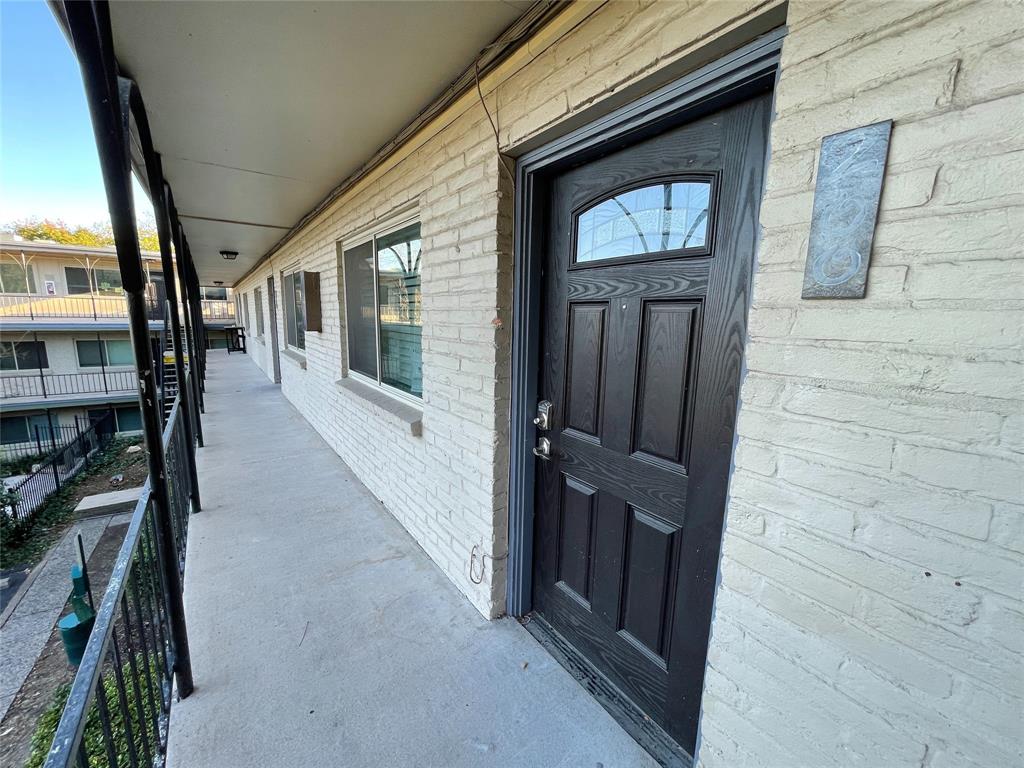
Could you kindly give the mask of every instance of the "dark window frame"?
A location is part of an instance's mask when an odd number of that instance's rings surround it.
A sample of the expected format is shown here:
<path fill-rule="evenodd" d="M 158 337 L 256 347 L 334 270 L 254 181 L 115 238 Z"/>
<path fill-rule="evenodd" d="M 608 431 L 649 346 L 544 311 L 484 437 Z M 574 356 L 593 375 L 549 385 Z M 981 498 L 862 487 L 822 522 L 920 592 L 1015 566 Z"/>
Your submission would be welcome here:
<path fill-rule="evenodd" d="M 68 295 L 86 295 L 91 294 L 109 296 L 123 295 L 123 286 L 119 270 L 115 268 L 93 266 L 88 268 L 74 265 L 64 265 L 64 272 Z M 100 289 L 99 273 L 112 273 L 117 276 L 117 285 L 107 290 Z M 84 273 L 86 282 L 84 284 L 79 280 L 72 281 L 71 276 L 72 271 Z"/>
<path fill-rule="evenodd" d="M 255 319 L 255 330 L 257 338 L 264 336 L 264 320 L 263 311 L 262 288 L 256 287 L 253 292 Z"/>
<path fill-rule="evenodd" d="M 75 350 L 77 368 L 84 369 L 109 368 L 117 370 L 128 370 L 135 366 L 134 357 L 131 363 L 111 363 L 108 344 L 112 342 L 123 342 L 129 344 L 129 349 L 131 343 L 129 339 L 113 339 L 73 338 Z M 79 344 L 89 344 L 99 344 L 100 362 L 95 364 L 83 364 Z"/>
<path fill-rule="evenodd" d="M 28 371 L 49 370 L 48 354 L 45 341 L 27 340 L 20 340 L 16 341 L 0 341 L 0 371 Z M 30 353 L 19 353 L 19 347 L 30 347 L 35 347 L 34 351 Z M 25 359 L 32 359 L 34 356 L 35 364 L 25 364 Z M 9 360 L 13 365 L 7 364 Z"/>
<path fill-rule="evenodd" d="M 281 276 L 286 346 L 301 353 L 305 353 L 306 318 L 305 313 L 305 295 L 303 271 L 294 266 L 290 271 L 282 271 Z M 295 302 L 298 297 L 301 303 Z"/>
<path fill-rule="evenodd" d="M 17 295 L 32 295 L 37 293 L 37 288 L 33 266 L 31 264 L 25 265 L 14 261 L 0 263 L 0 294 Z M 3 277 L 2 270 L 3 267 L 17 267 L 20 277 L 24 278 L 26 291 L 12 290 L 8 287 L 7 282 Z"/>
<path fill-rule="evenodd" d="M 420 334 L 419 367 L 420 392 L 407 391 L 386 381 L 381 326 L 381 288 L 380 255 L 382 251 L 377 242 L 411 229 L 416 228 L 415 239 L 420 241 L 420 249 L 417 255 L 415 273 L 420 281 L 419 296 L 415 312 L 422 313 L 422 272 L 423 254 L 421 221 L 418 215 L 406 215 L 382 224 L 338 244 L 339 259 L 344 276 L 343 283 L 339 290 L 340 301 L 344 307 L 346 326 L 347 375 L 380 389 L 389 394 L 421 407 L 423 402 L 422 387 L 422 318 L 420 314 L 418 326 Z M 354 311 L 373 318 L 374 332 L 374 353 L 376 376 L 354 367 L 352 334 L 355 324 L 350 314 Z M 372 266 L 373 304 L 371 308 L 362 303 L 357 304 L 352 300 L 356 295 L 345 255 L 355 255 L 355 250 L 364 248 L 370 246 L 370 262 Z"/>

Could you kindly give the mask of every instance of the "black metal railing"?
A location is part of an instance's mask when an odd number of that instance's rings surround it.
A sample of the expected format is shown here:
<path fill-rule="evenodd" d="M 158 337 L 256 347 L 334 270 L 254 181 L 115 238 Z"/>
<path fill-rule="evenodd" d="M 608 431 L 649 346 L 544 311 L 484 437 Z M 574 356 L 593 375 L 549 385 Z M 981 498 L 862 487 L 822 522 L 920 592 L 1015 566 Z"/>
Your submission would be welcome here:
<path fill-rule="evenodd" d="M 34 374 L 10 375 L 0 377 L 0 398 L 7 399 L 32 397 L 39 398 L 51 398 L 82 394 L 115 393 L 134 392 L 138 388 L 134 370 L 103 370 L 95 372 L 56 374 Z"/>
<path fill-rule="evenodd" d="M 97 609 L 93 628 L 44 766 L 147 766 L 162 765 L 173 686 L 173 655 L 171 650 L 169 620 L 159 556 L 159 532 L 155 521 L 156 507 L 147 482 L 133 515 L 104 596 Z"/>
<path fill-rule="evenodd" d="M 191 485 L 186 456 L 189 447 L 183 420 L 188 417 L 182 406 L 181 397 L 176 397 L 164 430 L 164 445 L 165 465 L 170 501 L 171 520 L 174 533 L 180 571 L 184 573 L 185 549 L 187 539 L 190 505 Z"/>
<path fill-rule="evenodd" d="M 37 469 L 11 488 L 15 498 L 6 509 L 0 511 L 13 519 L 15 525 L 26 525 L 47 499 L 88 467 L 94 454 L 109 443 L 116 432 L 115 413 L 111 410 L 79 432 L 72 441 L 54 451 L 40 462 Z"/>
<path fill-rule="evenodd" d="M 201 307 L 201 313 L 204 320 L 209 321 L 233 321 L 235 317 L 235 311 L 233 302 L 225 300 L 215 300 L 203 299 L 200 301 Z"/>
<path fill-rule="evenodd" d="M 44 768 L 70 768 L 74 766 L 163 766 L 165 758 L 175 665 L 169 609 L 171 598 L 159 555 L 168 547 L 176 554 L 179 571 L 184 573 L 191 489 L 185 454 L 189 449 L 184 427 L 185 413 L 178 398 L 173 407 L 162 436 L 170 498 L 171 541 L 164 540 L 148 480 L 138 502 L 104 596 L 98 608 L 94 626 L 52 742 Z"/>
<path fill-rule="evenodd" d="M 123 295 L 85 293 L 63 296 L 54 296 L 43 294 L 0 294 L 0 317 L 7 318 L 52 319 L 91 319 L 96 320 L 128 318 L 127 306 Z M 162 303 L 155 298 L 150 298 L 146 303 L 150 320 L 158 320 L 162 315 Z"/>
<path fill-rule="evenodd" d="M 60 424 L 44 425 L 34 424 L 29 434 L 31 439 L 22 441 L 3 443 L 0 447 L 0 458 L 5 464 L 28 458 L 36 458 L 40 461 L 54 451 L 65 446 L 78 436 L 82 428 L 76 419 L 76 424 Z"/>

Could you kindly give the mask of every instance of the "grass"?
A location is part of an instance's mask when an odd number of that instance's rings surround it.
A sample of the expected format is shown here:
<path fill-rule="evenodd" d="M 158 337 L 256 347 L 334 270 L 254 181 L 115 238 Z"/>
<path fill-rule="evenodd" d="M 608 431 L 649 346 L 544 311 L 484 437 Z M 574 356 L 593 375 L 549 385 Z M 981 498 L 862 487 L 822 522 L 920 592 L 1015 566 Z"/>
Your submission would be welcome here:
<path fill-rule="evenodd" d="M 137 654 L 135 660 L 142 697 L 141 703 L 146 722 L 141 723 L 138 716 L 134 687 L 131 682 L 131 669 L 127 659 L 121 666 L 129 715 L 127 721 L 131 728 L 135 750 L 141 764 L 145 762 L 142 737 L 142 726 L 148 735 L 150 752 L 154 752 L 152 715 L 146 690 L 145 662 L 141 654 Z M 24 768 L 41 768 L 45 762 L 71 688 L 70 684 L 64 684 L 56 692 L 52 703 L 39 719 L 32 737 L 29 757 Z M 120 706 L 113 667 L 107 669 L 102 679 L 110 720 L 113 748 L 119 765 L 129 765 L 129 744 L 125 718 Z M 88 712 L 83 738 L 90 768 L 100 768 L 108 765 L 107 746 L 95 698 Z M 159 669 L 154 661 L 150 668 L 150 677 L 159 688 Z M 156 690 L 154 694 L 158 709 L 160 692 Z"/>
<path fill-rule="evenodd" d="M 144 452 L 132 454 L 126 452 L 127 447 L 140 443 L 140 437 L 127 438 L 116 438 L 93 459 L 89 468 L 54 494 L 25 523 L 3 525 L 3 539 L 0 543 L 0 568 L 6 568 L 16 565 L 33 565 L 41 559 L 74 518 L 74 509 L 81 497 L 79 488 L 99 475 L 112 476 L 145 459 Z"/>

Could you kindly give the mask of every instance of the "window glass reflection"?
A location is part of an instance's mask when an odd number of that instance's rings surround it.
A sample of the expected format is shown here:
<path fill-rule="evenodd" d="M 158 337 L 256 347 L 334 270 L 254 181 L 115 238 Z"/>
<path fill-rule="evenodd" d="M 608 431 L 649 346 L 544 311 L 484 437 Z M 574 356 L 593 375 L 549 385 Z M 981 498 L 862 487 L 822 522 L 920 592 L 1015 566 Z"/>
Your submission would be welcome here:
<path fill-rule="evenodd" d="M 662 183 L 624 192 L 603 201 L 581 213 L 578 218 L 575 262 L 585 262 L 704 247 L 707 239 L 711 183 L 704 181 Z"/>

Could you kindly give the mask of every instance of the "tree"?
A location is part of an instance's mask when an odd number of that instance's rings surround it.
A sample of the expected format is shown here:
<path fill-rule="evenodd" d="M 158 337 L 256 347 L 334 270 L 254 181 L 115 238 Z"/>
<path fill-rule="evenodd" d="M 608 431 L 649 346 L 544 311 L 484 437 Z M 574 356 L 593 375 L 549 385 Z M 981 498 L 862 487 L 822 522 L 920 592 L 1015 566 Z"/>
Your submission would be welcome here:
<path fill-rule="evenodd" d="M 109 224 L 98 223 L 88 227 L 81 226 L 71 227 L 59 219 L 27 219 L 11 223 L 5 229 L 27 240 L 48 241 L 64 244 L 98 247 L 114 245 L 114 237 Z M 159 251 L 159 243 L 155 226 L 149 220 L 139 223 L 138 232 L 140 247 L 144 250 Z"/>

